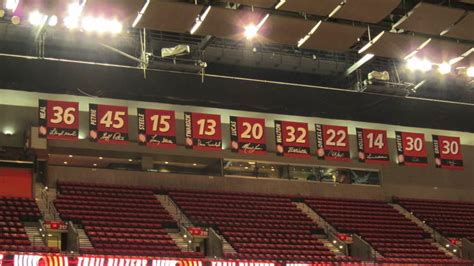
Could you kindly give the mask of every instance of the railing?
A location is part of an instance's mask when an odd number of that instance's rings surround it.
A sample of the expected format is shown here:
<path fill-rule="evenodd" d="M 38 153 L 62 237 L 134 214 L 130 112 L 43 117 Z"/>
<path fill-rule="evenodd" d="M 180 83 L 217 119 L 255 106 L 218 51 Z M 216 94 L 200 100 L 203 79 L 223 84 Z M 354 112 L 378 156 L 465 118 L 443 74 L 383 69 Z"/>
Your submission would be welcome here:
<path fill-rule="evenodd" d="M 69 253 L 70 252 L 79 252 L 80 248 L 80 240 L 79 233 L 72 222 L 70 220 L 68 223 L 68 241 L 67 245 Z"/>
<path fill-rule="evenodd" d="M 463 259 L 465 259 L 474 260 L 474 243 L 467 239 L 468 238 L 463 238 L 461 241 L 462 245 L 461 247 L 462 251 L 461 254 Z"/>
<path fill-rule="evenodd" d="M 224 252 L 223 247 L 224 241 L 221 237 L 213 228 L 209 228 L 209 233 L 206 250 L 207 250 L 208 256 L 221 258 L 224 256 Z"/>
<path fill-rule="evenodd" d="M 375 263 L 377 256 L 377 252 L 364 240 L 359 236 L 353 233 L 352 238 L 353 242 L 351 246 L 351 250 L 350 255 L 359 259 L 363 261 L 374 261 Z"/>

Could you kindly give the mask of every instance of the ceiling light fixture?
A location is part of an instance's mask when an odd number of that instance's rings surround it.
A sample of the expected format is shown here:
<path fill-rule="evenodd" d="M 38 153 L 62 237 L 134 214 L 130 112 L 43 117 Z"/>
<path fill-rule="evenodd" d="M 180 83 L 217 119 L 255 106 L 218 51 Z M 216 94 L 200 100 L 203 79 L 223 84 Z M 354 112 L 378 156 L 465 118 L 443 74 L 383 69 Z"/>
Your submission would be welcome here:
<path fill-rule="evenodd" d="M 143 7 L 142 8 L 139 12 L 132 25 L 133 28 L 136 27 L 136 26 L 139 22 L 146 11 L 150 3 L 150 0 L 147 0 Z"/>
<path fill-rule="evenodd" d="M 276 6 L 275 7 L 276 11 L 278 9 L 286 3 L 286 0 L 280 0 Z"/>
<path fill-rule="evenodd" d="M 298 41 L 297 47 L 301 47 L 311 36 L 318 29 L 322 23 L 321 19 L 308 33 L 307 35 Z"/>
<path fill-rule="evenodd" d="M 251 40 L 257 36 L 258 34 L 258 32 L 267 20 L 269 18 L 269 14 L 266 14 L 258 24 L 256 25 L 252 23 L 245 26 L 244 29 L 244 36 L 245 36 L 247 40 Z"/>
<path fill-rule="evenodd" d="M 467 68 L 466 73 L 467 76 L 470 77 L 474 77 L 474 66 L 470 66 L 472 67 Z"/>
<path fill-rule="evenodd" d="M 374 54 L 369 53 L 367 54 L 366 54 L 360 59 L 356 62 L 350 67 L 349 67 L 345 73 L 345 75 L 349 75 L 359 68 L 364 64 L 369 61 L 374 57 Z"/>
<path fill-rule="evenodd" d="M 443 75 L 447 74 L 451 72 L 451 65 L 448 63 L 443 63 L 439 65 L 438 66 L 438 72 Z"/>
<path fill-rule="evenodd" d="M 12 11 L 10 12 L 15 12 L 15 10 L 16 10 L 18 6 L 20 1 L 18 0 L 6 0 L 5 5 L 5 9 Z"/>
<path fill-rule="evenodd" d="M 202 15 L 198 15 L 198 18 L 197 16 L 196 21 L 192 28 L 191 27 L 190 33 L 193 34 L 197 31 L 207 16 L 211 9 L 211 5 L 210 7 L 209 5 Z"/>

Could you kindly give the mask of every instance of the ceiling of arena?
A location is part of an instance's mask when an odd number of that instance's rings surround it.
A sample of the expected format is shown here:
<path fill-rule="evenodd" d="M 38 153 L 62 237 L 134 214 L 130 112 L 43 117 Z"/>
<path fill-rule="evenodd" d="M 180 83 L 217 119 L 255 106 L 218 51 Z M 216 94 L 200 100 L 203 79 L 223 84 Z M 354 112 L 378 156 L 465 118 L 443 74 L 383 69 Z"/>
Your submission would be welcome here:
<path fill-rule="evenodd" d="M 36 28 L 28 25 L 26 16 L 18 26 L 11 23 L 11 14 L 6 13 L 0 20 L 0 53 L 59 58 L 104 63 L 138 66 L 143 51 L 147 52 L 149 68 L 164 68 L 182 71 L 192 71 L 199 60 L 207 63 L 206 73 L 240 76 L 296 83 L 301 83 L 301 75 L 309 76 L 314 83 L 355 91 L 370 71 L 389 71 L 391 82 L 401 84 L 423 85 L 412 90 L 412 96 L 445 99 L 445 94 L 437 91 L 448 87 L 456 92 L 457 98 L 450 100 L 474 103 L 474 80 L 458 74 L 461 70 L 474 65 L 474 2 L 469 0 L 432 0 L 428 1 L 404 0 L 211 0 L 86 0 L 82 12 L 83 16 L 101 16 L 118 18 L 123 24 L 123 32 L 115 36 L 96 34 L 69 30 L 61 26 Z M 405 59 L 413 54 L 439 65 L 455 59 L 453 74 L 441 77 L 435 74 L 412 73 L 404 68 Z M 60 22 L 71 1 L 61 0 L 38 1 L 34 0 L 21 0 L 19 8 L 23 14 L 36 10 L 48 15 L 58 15 Z M 173 47 L 179 44 L 190 45 L 190 54 L 170 59 L 161 57 L 161 48 Z M 258 36 L 248 41 L 244 34 L 246 25 L 259 25 Z M 352 66 L 367 54 L 373 54 L 375 58 L 358 67 L 356 71 L 349 71 Z M 144 38 L 146 46 L 144 50 L 139 38 Z M 1 7 L 6 0 L 0 0 Z M 145 37 L 141 29 L 146 29 Z M 199 21 L 200 27 L 194 28 Z"/>

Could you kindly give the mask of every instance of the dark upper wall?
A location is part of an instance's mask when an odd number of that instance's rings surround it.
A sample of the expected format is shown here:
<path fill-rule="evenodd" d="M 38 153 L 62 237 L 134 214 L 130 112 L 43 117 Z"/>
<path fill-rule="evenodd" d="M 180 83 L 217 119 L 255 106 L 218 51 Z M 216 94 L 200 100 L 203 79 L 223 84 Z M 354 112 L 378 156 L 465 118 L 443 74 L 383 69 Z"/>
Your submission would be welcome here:
<path fill-rule="evenodd" d="M 143 79 L 143 71 L 132 69 L 39 60 L 30 60 L 4 57 L 0 57 L 0 87 L 21 90 L 79 95 L 78 89 L 97 96 L 109 98 L 142 100 L 143 101 L 194 105 L 281 114 L 308 116 L 381 123 L 397 125 L 443 129 L 474 132 L 474 124 L 471 119 L 474 115 L 474 106 L 411 99 L 333 90 L 294 86 L 286 84 L 222 78 L 207 76 L 202 84 L 200 75 L 150 71 L 147 74 L 147 79 Z"/>

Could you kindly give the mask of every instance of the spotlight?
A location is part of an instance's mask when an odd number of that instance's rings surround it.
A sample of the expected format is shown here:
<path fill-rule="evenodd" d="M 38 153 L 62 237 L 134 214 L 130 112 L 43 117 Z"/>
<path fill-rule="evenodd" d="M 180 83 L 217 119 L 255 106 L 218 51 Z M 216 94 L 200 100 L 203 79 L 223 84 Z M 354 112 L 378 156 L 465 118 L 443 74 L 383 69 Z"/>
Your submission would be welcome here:
<path fill-rule="evenodd" d="M 18 25 L 21 21 L 20 17 L 18 16 L 12 16 L 11 21 L 13 25 Z"/>
<path fill-rule="evenodd" d="M 245 36 L 247 40 L 251 40 L 256 36 L 258 32 L 258 28 L 257 26 L 253 24 L 250 24 L 244 27 L 245 31 L 244 32 L 244 36 Z"/>
<path fill-rule="evenodd" d="M 49 17 L 48 21 L 48 25 L 52 27 L 56 26 L 58 22 L 58 17 L 55 15 L 53 15 Z"/>
<path fill-rule="evenodd" d="M 38 11 L 34 11 L 29 14 L 28 21 L 29 21 L 31 25 L 35 26 L 39 26 L 45 23 L 47 16 L 46 16 L 42 14 Z"/>
<path fill-rule="evenodd" d="M 451 65 L 448 63 L 443 63 L 438 66 L 438 72 L 443 75 L 447 74 L 451 72 Z"/>
<path fill-rule="evenodd" d="M 474 66 L 470 66 L 472 67 L 467 68 L 466 75 L 469 77 L 474 77 Z"/>
<path fill-rule="evenodd" d="M 64 26 L 69 29 L 76 29 L 79 25 L 79 21 L 77 17 L 71 16 L 67 16 L 66 18 L 65 16 L 63 23 L 64 21 Z"/>
<path fill-rule="evenodd" d="M 90 17 L 85 17 L 81 22 L 81 26 L 86 32 L 90 32 L 94 31 L 95 27 L 95 22 L 94 18 Z"/>
<path fill-rule="evenodd" d="M 432 69 L 432 63 L 428 60 L 424 59 L 422 60 L 418 58 L 414 57 L 411 58 L 407 60 L 407 68 L 413 71 L 417 71 L 426 72 Z"/>
<path fill-rule="evenodd" d="M 69 4 L 67 13 L 68 13 L 69 16 L 75 17 L 79 17 L 82 11 L 82 6 L 80 4 L 76 3 L 72 3 L 70 4 Z"/>
<path fill-rule="evenodd" d="M 19 0 L 6 0 L 5 5 L 5 9 L 9 10 L 13 12 L 15 11 L 18 6 L 19 2 Z"/>

